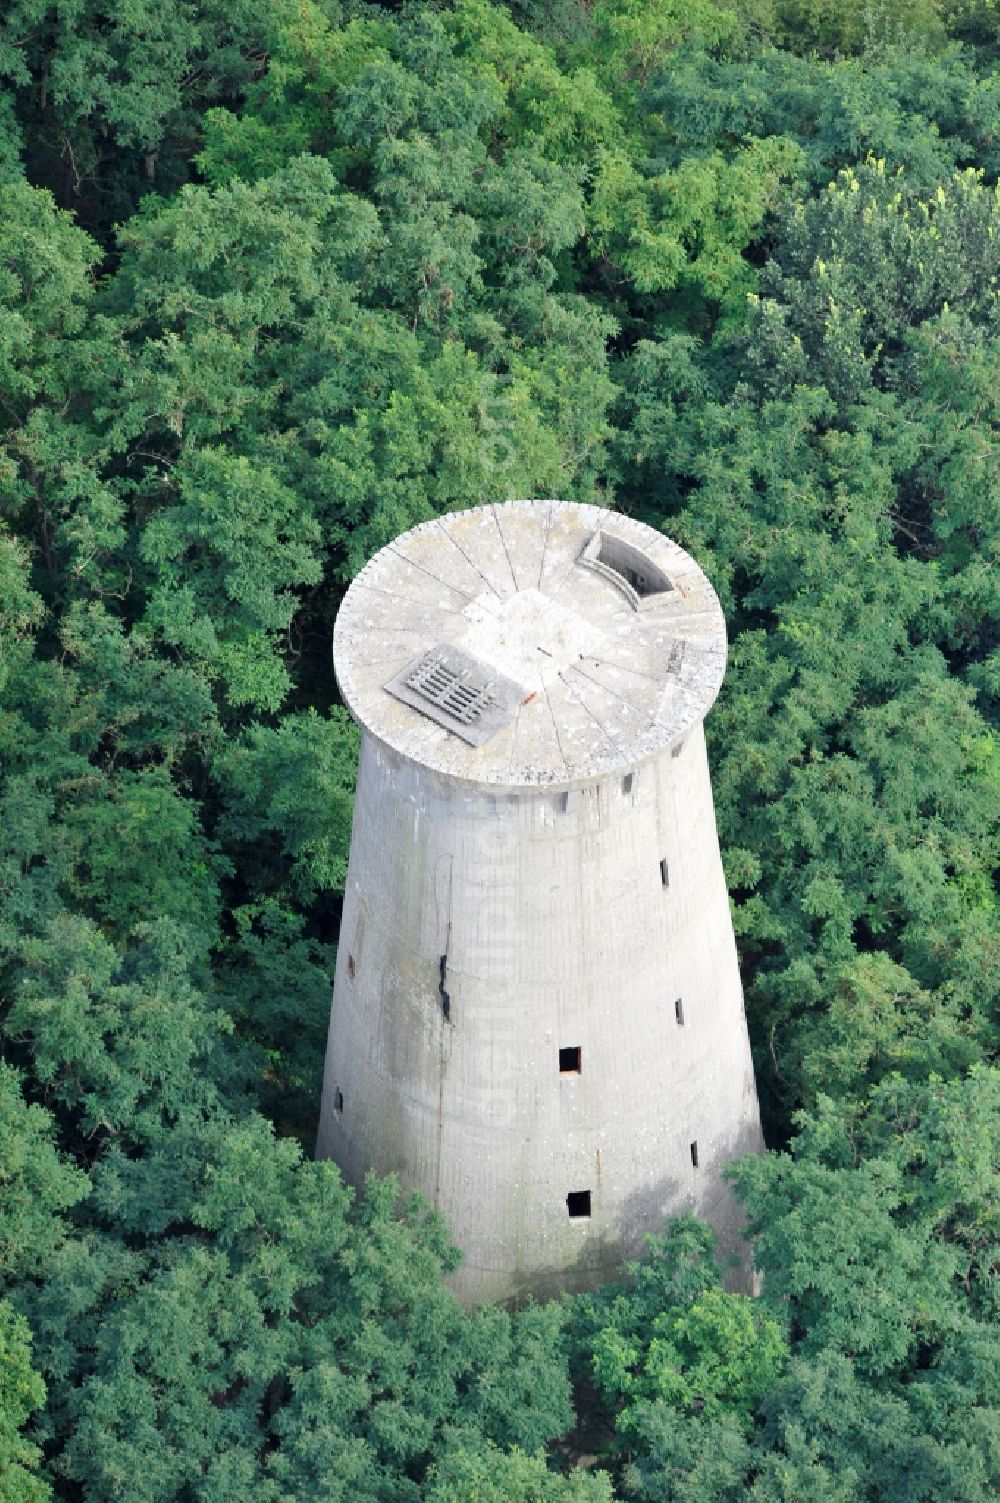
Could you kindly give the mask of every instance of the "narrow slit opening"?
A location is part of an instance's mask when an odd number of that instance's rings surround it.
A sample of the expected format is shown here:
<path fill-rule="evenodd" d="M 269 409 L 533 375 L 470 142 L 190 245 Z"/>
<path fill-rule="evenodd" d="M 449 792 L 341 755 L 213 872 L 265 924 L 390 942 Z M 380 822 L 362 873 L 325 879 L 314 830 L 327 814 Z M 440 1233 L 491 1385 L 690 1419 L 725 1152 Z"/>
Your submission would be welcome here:
<path fill-rule="evenodd" d="M 442 1013 L 446 1022 L 450 1020 L 451 999 L 450 994 L 446 987 L 448 957 L 446 952 L 439 957 L 439 991 Z"/>
<path fill-rule="evenodd" d="M 581 1219 L 591 1217 L 591 1190 L 583 1190 L 569 1193 L 566 1198 L 568 1214 L 571 1219 Z"/>
<path fill-rule="evenodd" d="M 660 860 L 659 865 L 661 880 L 661 884 L 665 890 L 669 885 L 669 878 L 668 863 L 665 858 Z"/>
<path fill-rule="evenodd" d="M 335 1088 L 333 1095 L 333 1105 L 335 1113 L 339 1116 L 343 1115 L 344 1103 L 344 1098 L 342 1092 L 339 1088 Z"/>
<path fill-rule="evenodd" d="M 684 1014 L 683 1002 L 682 998 L 678 997 L 675 1000 L 675 1015 L 677 1024 L 683 1026 L 685 1021 Z"/>
<path fill-rule="evenodd" d="M 697 1141 L 693 1141 L 690 1145 L 690 1154 L 692 1166 L 698 1168 L 699 1160 L 698 1145 Z"/>
<path fill-rule="evenodd" d="M 356 975 L 356 964 L 354 956 L 352 954 L 348 954 L 347 961 L 347 973 L 350 980 L 354 980 Z"/>
<path fill-rule="evenodd" d="M 629 795 L 632 791 L 634 774 L 631 772 L 623 776 L 621 785 L 623 795 Z"/>

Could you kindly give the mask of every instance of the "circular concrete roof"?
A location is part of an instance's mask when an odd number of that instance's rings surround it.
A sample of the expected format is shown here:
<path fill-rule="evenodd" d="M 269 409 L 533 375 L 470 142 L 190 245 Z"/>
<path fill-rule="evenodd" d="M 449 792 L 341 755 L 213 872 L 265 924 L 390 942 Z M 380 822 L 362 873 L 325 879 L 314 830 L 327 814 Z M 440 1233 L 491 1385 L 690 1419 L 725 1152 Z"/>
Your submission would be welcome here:
<path fill-rule="evenodd" d="M 704 717 L 718 693 L 727 660 L 725 624 L 718 598 L 701 569 L 678 545 L 641 523 L 589 504 L 523 499 L 452 513 L 409 530 L 375 555 L 355 578 L 342 603 L 334 628 L 334 663 L 342 697 L 355 720 L 381 742 L 440 774 L 500 789 L 571 787 L 627 771 L 661 751 Z"/>

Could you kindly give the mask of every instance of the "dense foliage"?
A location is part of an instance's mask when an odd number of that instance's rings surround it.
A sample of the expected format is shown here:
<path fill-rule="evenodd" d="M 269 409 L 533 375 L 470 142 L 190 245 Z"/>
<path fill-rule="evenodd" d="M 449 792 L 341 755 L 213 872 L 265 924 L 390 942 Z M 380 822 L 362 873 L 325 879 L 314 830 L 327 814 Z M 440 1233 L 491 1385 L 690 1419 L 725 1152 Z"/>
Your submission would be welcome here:
<path fill-rule="evenodd" d="M 1000 1491 L 1000 926 L 997 902 L 1000 680 L 1000 83 L 995 0 L 756 0 L 732 10 L 700 0 L 478 0 L 383 6 L 335 0 L 13 1 L 0 23 L 0 1500 L 141 1503 L 612 1503 L 985 1503 Z M 679 1220 L 616 1287 L 560 1305 L 462 1315 L 441 1280 L 456 1257 L 439 1219 L 382 1182 L 357 1199 L 310 1156 L 357 746 L 328 669 L 329 626 L 346 581 L 399 530 L 451 508 L 533 493 L 612 504 L 670 532 L 701 558 L 720 590 L 731 629 L 731 667 L 709 727 L 716 798 L 771 1151 L 735 1169 L 765 1279 L 756 1300 L 725 1292 L 706 1228 Z"/>

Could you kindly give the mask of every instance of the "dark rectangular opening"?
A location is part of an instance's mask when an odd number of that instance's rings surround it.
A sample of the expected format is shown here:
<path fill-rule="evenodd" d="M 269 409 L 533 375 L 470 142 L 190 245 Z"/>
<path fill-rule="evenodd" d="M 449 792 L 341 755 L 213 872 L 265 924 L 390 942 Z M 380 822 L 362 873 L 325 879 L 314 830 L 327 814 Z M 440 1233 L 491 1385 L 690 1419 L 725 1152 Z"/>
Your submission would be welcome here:
<path fill-rule="evenodd" d="M 347 971 L 349 979 L 354 980 L 356 973 L 356 964 L 353 955 L 349 954 L 347 960 Z"/>
<path fill-rule="evenodd" d="M 622 780 L 622 791 L 626 796 L 632 792 L 634 773 L 627 773 Z"/>
<path fill-rule="evenodd" d="M 439 957 L 439 994 L 443 1016 L 446 1022 L 450 1020 L 451 1001 L 450 994 L 446 987 L 448 958 L 447 952 Z"/>
<path fill-rule="evenodd" d="M 337 1115 L 342 1115 L 344 1106 L 344 1100 L 342 1092 L 339 1088 L 335 1088 L 333 1095 L 333 1103 L 334 1109 Z"/>
<path fill-rule="evenodd" d="M 559 1048 L 559 1070 L 561 1074 L 582 1074 L 582 1048 L 577 1046 Z"/>
<path fill-rule="evenodd" d="M 676 1021 L 678 1025 L 683 1025 L 685 1020 L 684 1015 L 683 1000 L 679 997 L 675 999 L 675 1011 Z"/>
<path fill-rule="evenodd" d="M 558 803 L 559 811 L 564 813 L 569 811 L 569 792 L 562 792 L 558 798 Z"/>
<path fill-rule="evenodd" d="M 667 861 L 665 858 L 660 860 L 659 865 L 662 886 L 666 889 L 669 885 L 669 874 Z"/>
<path fill-rule="evenodd" d="M 697 1168 L 699 1163 L 698 1146 L 697 1141 L 693 1141 L 690 1145 L 690 1153 L 692 1166 Z"/>
<path fill-rule="evenodd" d="M 656 563 L 637 548 L 620 538 L 602 531 L 595 534 L 585 550 L 584 557 L 586 561 L 607 571 L 626 583 L 639 599 L 672 590 L 672 583 Z"/>
<path fill-rule="evenodd" d="M 568 1213 L 571 1219 L 589 1218 L 591 1214 L 591 1190 L 583 1190 L 569 1193 L 566 1198 Z"/>

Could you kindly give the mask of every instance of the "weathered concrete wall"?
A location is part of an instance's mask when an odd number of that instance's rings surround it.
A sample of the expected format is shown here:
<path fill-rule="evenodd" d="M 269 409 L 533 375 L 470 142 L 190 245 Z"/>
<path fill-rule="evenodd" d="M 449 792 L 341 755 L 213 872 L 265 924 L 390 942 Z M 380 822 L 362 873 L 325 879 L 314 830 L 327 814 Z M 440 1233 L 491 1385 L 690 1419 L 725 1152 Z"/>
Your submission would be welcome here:
<path fill-rule="evenodd" d="M 725 1250 L 740 1250 L 739 1216 L 719 1172 L 728 1161 L 762 1146 L 735 946 L 718 846 L 703 732 L 699 722 L 674 749 L 620 777 L 580 790 L 492 794 L 432 773 L 364 734 L 352 844 L 331 1017 L 318 1153 L 336 1159 L 349 1181 L 359 1184 L 368 1170 L 398 1172 L 405 1188 L 419 1188 L 441 1209 L 466 1257 L 454 1287 L 466 1302 L 547 1294 L 604 1281 L 668 1215 L 690 1208 L 716 1225 Z M 566 1196 L 590 1190 L 590 1219 L 569 1217 Z M 581 1049 L 581 1073 L 560 1074 L 559 1049 Z"/>

